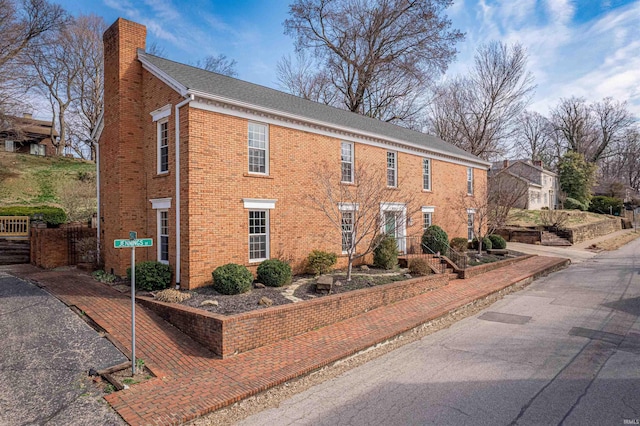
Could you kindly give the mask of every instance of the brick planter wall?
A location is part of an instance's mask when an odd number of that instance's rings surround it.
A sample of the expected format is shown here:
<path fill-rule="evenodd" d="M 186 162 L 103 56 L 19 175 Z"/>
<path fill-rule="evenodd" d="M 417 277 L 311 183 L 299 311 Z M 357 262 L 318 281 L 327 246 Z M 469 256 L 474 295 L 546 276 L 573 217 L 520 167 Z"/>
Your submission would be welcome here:
<path fill-rule="evenodd" d="M 466 269 L 461 271 L 461 279 L 468 279 L 487 272 L 522 261 L 535 256 L 536 255 L 525 255 L 514 258 L 485 264 L 466 268 Z"/>
<path fill-rule="evenodd" d="M 416 296 L 430 290 L 447 284 L 449 280 L 447 275 L 435 274 L 341 294 L 337 294 L 297 303 L 277 306 L 245 313 L 227 316 L 212 313 L 182 305 L 159 302 L 147 297 L 137 297 L 138 302 L 151 309 L 179 329 L 223 358 L 297 335 L 353 317 L 373 309 Z"/>

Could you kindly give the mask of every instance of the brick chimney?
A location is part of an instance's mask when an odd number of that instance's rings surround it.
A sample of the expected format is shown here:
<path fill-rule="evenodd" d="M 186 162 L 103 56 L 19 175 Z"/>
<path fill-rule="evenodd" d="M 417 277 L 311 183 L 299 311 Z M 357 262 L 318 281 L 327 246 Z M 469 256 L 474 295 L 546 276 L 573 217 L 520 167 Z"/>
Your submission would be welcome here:
<path fill-rule="evenodd" d="M 145 232 L 146 226 L 145 212 L 147 203 L 144 174 L 143 139 L 143 128 L 142 65 L 137 59 L 137 48 L 145 49 L 146 35 L 146 27 L 119 17 L 103 34 L 104 50 L 104 129 L 100 138 L 100 170 L 101 236 L 101 244 L 105 265 L 105 270 L 123 276 L 130 263 L 130 250 L 112 248 L 114 239 L 128 238 L 129 231 Z"/>
<path fill-rule="evenodd" d="M 539 167 L 543 168 L 542 167 L 542 161 L 540 160 L 533 160 L 533 165 Z"/>
<path fill-rule="evenodd" d="M 509 161 L 508 159 L 504 159 L 503 162 L 503 168 L 508 168 L 509 166 Z"/>

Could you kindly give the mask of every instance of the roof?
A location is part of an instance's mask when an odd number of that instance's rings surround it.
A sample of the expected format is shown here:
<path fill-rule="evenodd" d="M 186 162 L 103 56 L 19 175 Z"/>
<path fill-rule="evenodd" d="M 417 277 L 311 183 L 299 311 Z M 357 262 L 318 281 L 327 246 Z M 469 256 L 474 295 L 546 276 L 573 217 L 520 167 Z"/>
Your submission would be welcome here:
<path fill-rule="evenodd" d="M 53 126 L 51 121 L 34 119 L 29 117 L 18 117 L 10 116 L 9 119 L 16 130 L 32 135 L 35 135 L 47 137 L 51 136 Z M 53 130 L 53 136 L 60 136 L 55 128 Z"/>
<path fill-rule="evenodd" d="M 345 128 L 358 132 L 373 134 L 383 139 L 393 140 L 464 160 L 488 167 L 490 163 L 446 142 L 439 138 L 345 110 L 312 101 L 277 90 L 155 56 L 138 49 L 138 57 L 148 70 L 160 78 L 169 79 L 173 84 L 174 88 L 184 94 L 208 95 L 235 101 L 295 117 L 319 122 L 329 126 Z"/>
<path fill-rule="evenodd" d="M 516 160 L 509 160 L 509 165 L 507 168 L 511 168 L 515 164 L 519 164 L 517 163 L 523 164 L 529 167 L 545 173 L 549 174 L 553 176 L 557 176 L 557 174 L 543 167 L 535 165 L 529 160 L 523 159 L 518 159 Z M 505 169 L 504 165 L 504 161 L 498 161 L 491 163 L 491 172 L 498 172 Z"/>

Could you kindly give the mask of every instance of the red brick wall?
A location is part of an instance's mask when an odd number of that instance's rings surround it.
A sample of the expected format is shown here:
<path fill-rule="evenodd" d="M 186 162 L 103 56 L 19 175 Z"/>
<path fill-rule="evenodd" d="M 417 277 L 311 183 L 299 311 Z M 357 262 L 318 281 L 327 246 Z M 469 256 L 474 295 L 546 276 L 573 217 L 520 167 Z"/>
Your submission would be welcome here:
<path fill-rule="evenodd" d="M 353 317 L 373 309 L 415 296 L 448 283 L 448 275 L 433 275 L 421 277 L 371 288 L 358 290 L 342 294 L 327 296 L 313 300 L 278 306 L 230 316 L 217 315 L 197 309 L 174 304 L 162 303 L 149 298 L 138 297 L 139 302 L 150 308 L 187 334 L 219 355 L 224 357 L 243 352 L 280 340 Z"/>
<path fill-rule="evenodd" d="M 30 229 L 30 254 L 31 264 L 47 269 L 70 265 L 72 263 L 69 254 L 69 238 L 67 230 L 63 227 L 59 228 L 41 228 L 34 226 Z M 82 238 L 89 237 L 95 237 L 96 230 L 91 228 L 83 228 L 79 234 Z"/>
<path fill-rule="evenodd" d="M 187 289 L 210 284 L 212 271 L 220 265 L 231 262 L 247 265 L 253 272 L 258 264 L 248 262 L 248 212 L 242 203 L 243 198 L 276 199 L 275 209 L 270 211 L 270 257 L 289 260 L 296 271 L 300 271 L 310 250 L 319 249 L 341 253 L 340 230 L 331 226 L 330 221 L 309 202 L 308 195 L 315 186 L 315 171 L 326 165 L 340 169 L 340 138 L 291 128 L 283 123 L 269 124 L 269 177 L 248 175 L 248 119 L 192 107 L 183 107 L 180 112 L 181 184 L 181 285 Z M 157 212 L 151 208 L 150 199 L 170 197 L 169 222 L 169 260 L 175 271 L 176 254 L 175 133 L 175 105 L 184 98 L 142 67 L 135 54 L 135 47 L 144 47 L 144 27 L 119 19 L 105 34 L 105 129 L 101 138 L 101 174 L 102 244 L 106 270 L 123 276 L 128 259 L 124 252 L 113 249 L 113 239 L 127 237 L 129 230 L 137 230 L 140 236 L 154 238 L 156 246 L 141 251 L 139 260 L 157 259 Z M 432 191 L 422 191 L 422 156 L 398 152 L 399 188 L 386 202 L 405 202 L 405 191 L 415 195 L 407 236 L 419 236 L 422 232 L 422 214 L 419 206 L 436 206 L 432 221 L 446 230 L 450 238 L 466 235 L 466 184 L 466 166 L 432 158 Z M 169 174 L 158 176 L 156 168 L 156 124 L 149 113 L 167 104 L 171 104 L 171 114 L 168 119 L 169 141 Z M 355 163 L 385 173 L 387 149 L 355 142 Z M 478 194 L 486 184 L 486 170 L 475 168 L 474 183 Z M 343 255 L 338 266 L 347 264 Z"/>

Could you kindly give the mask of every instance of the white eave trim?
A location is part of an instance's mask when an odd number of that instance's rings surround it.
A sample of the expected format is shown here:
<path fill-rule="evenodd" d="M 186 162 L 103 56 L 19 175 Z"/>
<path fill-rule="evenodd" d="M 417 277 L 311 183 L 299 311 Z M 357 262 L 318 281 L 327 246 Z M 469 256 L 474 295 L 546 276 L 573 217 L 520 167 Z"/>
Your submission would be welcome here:
<path fill-rule="evenodd" d="M 422 206 L 421 211 L 424 213 L 434 213 L 435 209 L 435 207 L 433 206 Z"/>
<path fill-rule="evenodd" d="M 148 200 L 152 203 L 152 209 L 156 210 L 159 209 L 169 209 L 171 206 L 171 198 L 160 198 L 156 199 L 152 199 Z"/>
<path fill-rule="evenodd" d="M 468 214 L 474 214 L 476 213 L 476 209 L 472 208 L 468 208 L 467 211 Z"/>
<path fill-rule="evenodd" d="M 138 59 L 142 64 L 144 69 L 150 72 L 182 96 L 184 97 L 188 96 L 187 87 L 183 85 L 160 69 L 148 61 L 144 54 L 142 55 L 138 54 Z"/>
<path fill-rule="evenodd" d="M 268 209 L 275 209 L 275 204 L 277 200 L 275 199 L 262 199 L 246 198 L 242 199 L 245 209 L 261 209 L 259 210 Z"/>
<path fill-rule="evenodd" d="M 168 104 L 164 106 L 155 110 L 150 113 L 154 122 L 156 122 L 171 115 L 171 110 L 172 104 Z"/>

